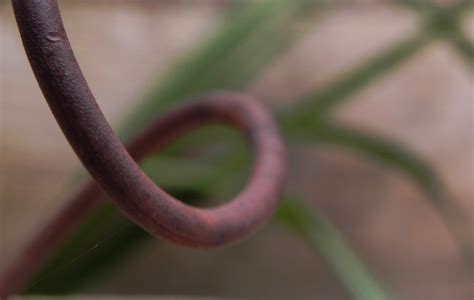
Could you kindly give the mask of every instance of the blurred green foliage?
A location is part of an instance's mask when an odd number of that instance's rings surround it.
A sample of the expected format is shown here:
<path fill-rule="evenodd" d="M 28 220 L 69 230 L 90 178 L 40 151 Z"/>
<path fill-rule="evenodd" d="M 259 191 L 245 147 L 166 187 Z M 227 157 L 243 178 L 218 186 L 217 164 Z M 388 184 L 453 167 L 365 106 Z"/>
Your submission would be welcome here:
<path fill-rule="evenodd" d="M 370 299 L 387 300 L 394 299 L 390 291 L 388 291 L 380 281 L 376 279 L 336 228 L 323 214 L 319 213 L 314 209 L 310 207 L 302 201 L 293 197 L 285 197 L 280 203 L 275 219 L 285 228 L 295 233 L 299 237 L 303 239 L 310 247 L 315 249 L 326 261 L 337 276 L 344 284 L 348 289 L 353 297 L 357 299 Z"/>
<path fill-rule="evenodd" d="M 338 106 L 350 100 L 353 94 L 395 68 L 436 38 L 448 39 L 460 55 L 471 63 L 474 56 L 472 43 L 460 32 L 457 20 L 473 1 L 462 1 L 448 8 L 442 8 L 425 1 L 399 0 L 398 3 L 418 12 L 425 24 L 418 34 L 388 48 L 359 66 L 355 67 L 326 86 L 314 91 L 309 91 L 287 107 L 275 112 L 291 151 L 292 145 L 316 143 L 333 145 L 363 155 L 369 159 L 389 166 L 401 172 L 418 185 L 452 230 L 467 257 L 472 257 L 472 248 L 452 220 L 462 215 L 429 164 L 396 142 L 339 125 L 332 118 L 332 113 Z M 120 126 L 119 135 L 126 141 L 153 120 L 190 96 L 214 90 L 243 90 L 304 33 L 302 24 L 317 19 L 318 14 L 324 13 L 330 1 L 289 0 L 240 1 L 227 15 L 221 26 L 200 45 L 171 67 L 164 77 L 157 79 L 143 99 Z M 141 165 L 147 174 L 161 186 L 181 199 L 202 205 L 210 205 L 205 199 L 224 199 L 240 189 L 249 171 L 250 156 L 243 141 L 227 128 L 215 126 L 201 129 L 179 140 L 164 151 L 145 160 Z M 31 283 L 28 293 L 66 293 L 76 291 L 86 284 L 99 280 L 102 275 L 134 253 L 133 249 L 150 242 L 150 237 L 120 214 L 114 206 L 106 201 L 71 237 L 52 257 Z M 281 202 L 275 221 L 284 227 L 295 232 L 322 256 L 355 299 L 394 299 L 393 295 L 368 269 L 328 219 L 293 198 Z M 202 149 L 200 158 L 190 157 L 188 149 Z M 103 236 L 113 230 L 114 236 Z M 219 146 L 212 142 L 220 140 Z"/>

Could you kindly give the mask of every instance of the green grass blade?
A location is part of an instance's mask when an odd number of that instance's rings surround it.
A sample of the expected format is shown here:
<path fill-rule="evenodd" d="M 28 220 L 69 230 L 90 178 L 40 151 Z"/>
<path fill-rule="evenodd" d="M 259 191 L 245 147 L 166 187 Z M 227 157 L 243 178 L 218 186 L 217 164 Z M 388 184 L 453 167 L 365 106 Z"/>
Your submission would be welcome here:
<path fill-rule="evenodd" d="M 301 97 L 293 106 L 288 108 L 289 112 L 285 118 L 287 127 L 298 126 L 315 118 L 322 115 L 326 115 L 332 111 L 339 105 L 346 101 L 350 100 L 350 96 L 387 72 L 395 69 L 395 67 L 406 61 L 421 49 L 434 37 L 426 31 L 393 46 L 370 59 L 360 67 L 351 70 L 332 83 L 318 90 L 310 92 Z"/>
<path fill-rule="evenodd" d="M 256 78 L 265 67 L 291 46 L 298 37 L 303 34 L 302 25 L 308 18 L 313 24 L 316 17 L 313 12 L 318 8 L 316 13 L 320 14 L 325 7 L 323 1 L 314 1 L 298 0 L 292 2 L 283 9 L 275 12 L 272 18 L 253 33 L 227 58 L 222 60 L 219 66 L 214 70 L 213 75 L 207 79 L 207 85 L 211 88 L 238 90 L 243 89 Z M 227 78 L 228 83 L 223 86 L 213 86 L 212 82 L 219 82 L 224 73 Z"/>
<path fill-rule="evenodd" d="M 454 47 L 454 48 L 460 56 L 460 57 L 464 59 L 466 63 L 471 69 L 471 71 L 474 64 L 474 43 L 471 41 L 458 29 L 451 32 L 448 38 L 451 42 Z"/>
<path fill-rule="evenodd" d="M 61 250 L 61 254 L 54 257 L 48 263 L 48 267 L 44 269 L 34 277 L 25 293 L 34 295 L 43 294 L 47 295 L 56 294 L 65 294 L 70 293 L 79 288 L 90 283 L 103 274 L 105 268 L 110 269 L 117 263 L 124 259 L 131 253 L 142 245 L 147 240 L 151 240 L 148 234 L 134 224 L 130 222 L 118 212 L 115 209 L 112 205 L 101 206 L 101 210 L 108 210 L 113 214 L 99 221 L 99 226 L 91 231 L 81 230 L 75 231 L 81 234 L 85 232 L 90 232 L 92 236 L 85 240 L 74 236 L 69 240 L 73 243 L 66 243 Z M 109 235 L 96 237 L 97 231 L 103 235 L 106 231 Z M 92 217 L 93 219 L 98 217 L 97 210 Z M 82 246 L 80 248 L 74 248 L 74 244 Z"/>
<path fill-rule="evenodd" d="M 294 199 L 286 198 L 279 205 L 275 220 L 285 228 L 299 235 L 309 246 L 317 251 L 321 255 L 337 277 L 343 284 L 354 298 L 360 300 L 384 300 L 395 299 L 372 273 L 343 237 L 336 227 L 329 222 L 322 214 L 309 207 L 302 202 Z"/>
<path fill-rule="evenodd" d="M 372 160 L 377 160 L 395 169 L 400 171 L 414 181 L 425 195 L 427 199 L 443 218 L 447 227 L 453 235 L 467 262 L 474 267 L 474 241 L 471 230 L 466 228 L 472 228 L 472 221 L 469 216 L 457 203 L 456 199 L 451 196 L 437 174 L 428 163 L 411 152 L 405 149 L 397 143 L 353 129 L 347 128 L 337 124 L 325 121 L 319 121 L 300 129 L 298 134 L 299 138 L 337 146 L 346 149 L 354 151 L 363 155 Z"/>
<path fill-rule="evenodd" d="M 449 8 L 450 12 L 457 18 L 462 17 L 463 14 L 467 12 L 474 7 L 474 1 L 472 0 L 460 0 L 456 2 L 455 2 L 452 7 Z"/>
<path fill-rule="evenodd" d="M 68 240 L 62 245 L 57 254 L 50 258 L 45 266 L 31 281 L 25 293 L 37 295 L 54 295 L 71 293 L 87 285 L 91 285 L 103 276 L 107 274 L 137 251 L 151 243 L 156 243 L 160 242 L 129 220 L 111 203 L 107 202 L 94 212 L 87 222 L 80 226 Z M 175 190 L 167 188 L 172 193 L 194 205 L 203 201 L 206 197 L 199 190 Z"/>
<path fill-rule="evenodd" d="M 158 79 L 158 83 L 154 83 L 149 91 L 141 102 L 137 107 L 124 122 L 120 130 L 122 135 L 126 139 L 134 135 L 138 131 L 145 126 L 167 107 L 179 100 L 181 100 L 194 94 L 199 91 L 199 83 L 211 73 L 214 66 L 226 57 L 254 31 L 272 15 L 273 11 L 285 2 L 281 0 L 271 1 L 266 0 L 256 3 L 249 1 L 247 5 L 243 5 L 241 12 L 236 14 L 235 19 L 231 21 L 224 21 L 217 32 L 213 33 L 209 38 L 189 55 L 185 56 L 182 60 L 173 65 L 169 72 L 162 78 Z"/>
<path fill-rule="evenodd" d="M 321 1 L 295 0 L 264 0 L 262 1 L 247 1 L 242 4 L 241 11 L 218 27 L 218 31 L 214 33 L 202 44 L 171 67 L 170 71 L 158 79 L 137 106 L 124 121 L 119 129 L 120 136 L 126 140 L 135 134 L 171 106 L 191 96 L 206 92 L 213 89 L 221 89 L 245 86 L 269 63 L 283 50 L 282 41 L 288 41 L 294 33 L 292 24 L 299 19 L 301 12 L 310 7 L 316 6 Z M 252 51 L 259 59 L 259 64 L 249 72 L 241 74 L 242 66 L 249 66 L 248 57 L 235 54 L 241 46 L 246 44 L 252 38 L 259 41 L 253 44 Z M 265 30 L 269 24 L 274 24 L 279 21 L 278 27 L 287 29 L 278 32 Z M 271 55 L 264 56 L 260 51 L 267 45 L 275 44 Z M 228 63 L 223 66 L 224 61 Z"/>
<path fill-rule="evenodd" d="M 424 1 L 416 0 L 396 0 L 395 3 L 411 9 L 419 13 L 423 16 L 425 16 L 427 12 L 429 12 L 437 9 L 433 2 L 428 0 Z"/>
<path fill-rule="evenodd" d="M 389 165 L 393 168 L 398 169 L 411 178 L 429 195 L 431 196 L 438 186 L 438 179 L 431 167 L 424 161 L 401 146 L 397 143 L 356 130 L 338 125 L 333 122 L 325 121 L 314 122 L 309 126 L 302 127 L 299 132 L 294 132 L 297 137 L 309 141 L 336 145 L 345 149 L 349 149 L 365 155 L 372 160 L 374 159 Z"/>

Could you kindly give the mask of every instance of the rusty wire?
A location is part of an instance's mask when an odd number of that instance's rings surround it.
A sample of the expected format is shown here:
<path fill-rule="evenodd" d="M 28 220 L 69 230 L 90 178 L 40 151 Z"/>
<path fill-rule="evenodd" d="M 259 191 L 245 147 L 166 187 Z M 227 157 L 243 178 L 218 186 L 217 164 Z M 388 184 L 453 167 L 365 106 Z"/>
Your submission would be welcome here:
<path fill-rule="evenodd" d="M 206 248 L 221 246 L 240 239 L 253 230 L 270 216 L 280 195 L 286 171 L 286 151 L 272 117 L 264 107 L 249 96 L 229 93 L 215 93 L 197 98 L 162 117 L 133 140 L 126 149 L 115 135 L 96 102 L 80 69 L 70 45 L 62 22 L 57 0 L 12 0 L 15 15 L 29 60 L 42 91 L 60 127 L 79 158 L 94 179 L 67 203 L 64 208 L 39 231 L 0 275 L 0 298 L 4 298 L 21 290 L 51 251 L 99 204 L 102 189 L 113 200 L 128 217 L 152 235 L 163 237 L 171 241 L 188 246 Z M 209 122 L 227 123 L 242 132 L 251 146 L 254 158 L 253 172 L 244 190 L 232 200 L 220 206 L 206 209 L 189 206 L 177 200 L 154 184 L 150 178 L 142 172 L 136 162 L 194 128 Z"/>

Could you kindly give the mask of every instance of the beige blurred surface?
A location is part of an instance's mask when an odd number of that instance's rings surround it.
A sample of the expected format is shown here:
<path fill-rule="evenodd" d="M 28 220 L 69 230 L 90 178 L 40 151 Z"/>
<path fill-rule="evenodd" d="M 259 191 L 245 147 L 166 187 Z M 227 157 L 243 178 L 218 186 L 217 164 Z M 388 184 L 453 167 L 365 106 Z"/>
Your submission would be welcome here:
<path fill-rule="evenodd" d="M 403 299 L 473 299 L 472 281 L 443 223 L 413 184 L 391 169 L 336 148 L 315 146 L 298 152 L 300 158 L 294 160 L 290 182 L 291 189 L 301 192 L 333 220 L 382 279 Z M 428 160 L 441 175 L 464 209 L 474 216 L 474 156 L 473 116 L 474 86 L 472 70 L 445 41 L 435 41 L 394 70 L 357 93 L 350 102 L 339 109 L 336 118 L 345 124 L 394 139 Z M 346 299 L 347 295 L 321 259 L 293 237 L 271 225 L 240 245 L 209 252 L 189 250 L 170 245 L 149 247 L 95 286 L 85 292 L 104 294 L 179 294 L 242 297 Z M 219 9 L 207 1 L 199 5 L 186 2 L 146 5 L 118 3 L 106 5 L 84 0 L 63 4 L 64 19 L 75 51 L 100 104 L 111 123 L 116 124 L 153 79 L 177 57 L 202 38 L 214 26 Z M 1 242 L 2 258 L 13 254 L 23 239 L 62 202 L 59 191 L 79 164 L 53 119 L 41 95 L 25 57 L 9 5 L 1 5 L 0 9 L 1 51 L 0 55 L 1 169 Z M 330 11 L 315 21 L 308 33 L 250 87 L 249 91 L 273 105 L 289 104 L 293 97 L 311 88 L 323 86 L 345 71 L 361 63 L 368 57 L 417 32 L 418 17 L 409 11 L 385 5 L 365 5 L 359 9 L 348 7 Z M 474 14 L 468 14 L 462 26 L 469 36 L 474 37 Z"/>

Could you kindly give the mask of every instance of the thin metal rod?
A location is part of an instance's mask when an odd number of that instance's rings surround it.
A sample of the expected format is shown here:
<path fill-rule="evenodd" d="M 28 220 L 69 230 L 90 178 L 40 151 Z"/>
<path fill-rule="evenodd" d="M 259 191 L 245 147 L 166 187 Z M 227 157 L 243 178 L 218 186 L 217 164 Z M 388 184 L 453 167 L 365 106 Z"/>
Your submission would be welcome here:
<path fill-rule="evenodd" d="M 60 127 L 79 158 L 101 189 L 105 191 L 128 217 L 151 234 L 188 246 L 206 248 L 221 246 L 239 240 L 252 231 L 272 214 L 282 190 L 286 171 L 286 150 L 272 117 L 264 107 L 251 97 L 239 94 L 217 93 L 197 98 L 163 117 L 147 129 L 128 146 L 129 153 L 115 135 L 96 102 L 78 65 L 65 32 L 56 0 L 13 0 L 13 6 L 25 48 L 32 67 L 44 95 Z M 136 162 L 193 128 L 209 122 L 221 122 L 229 124 L 242 132 L 251 146 L 254 158 L 252 174 L 243 190 L 229 202 L 214 208 L 197 208 L 182 203 L 155 185 L 149 177 L 141 171 Z M 54 218 L 39 232 L 0 276 L 0 295 L 2 299 L 20 290 L 47 255 L 98 203 L 100 189 L 91 182 Z"/>

